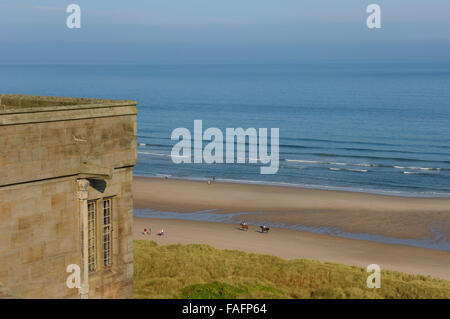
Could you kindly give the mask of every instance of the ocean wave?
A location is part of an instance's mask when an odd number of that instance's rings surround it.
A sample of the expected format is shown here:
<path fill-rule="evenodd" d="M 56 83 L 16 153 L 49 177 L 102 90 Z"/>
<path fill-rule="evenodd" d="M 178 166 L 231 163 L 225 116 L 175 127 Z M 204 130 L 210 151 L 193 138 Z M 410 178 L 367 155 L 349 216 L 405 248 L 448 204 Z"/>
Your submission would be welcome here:
<path fill-rule="evenodd" d="M 355 144 L 366 145 L 387 146 L 401 146 L 400 144 L 396 144 L 379 142 L 370 142 L 352 141 L 334 140 L 324 139 L 306 138 L 286 137 L 282 139 L 297 141 L 302 141 L 323 142 L 329 143 L 346 144 Z"/>
<path fill-rule="evenodd" d="M 326 162 L 315 161 L 309 160 L 301 160 L 289 159 L 285 159 L 286 162 L 295 162 L 304 163 L 321 164 L 325 164 Z"/>
<path fill-rule="evenodd" d="M 418 151 L 397 149 L 398 147 L 405 148 L 405 144 L 399 143 L 372 142 L 366 141 L 336 140 L 325 139 L 305 138 L 282 136 L 284 137 L 280 137 L 280 147 L 292 148 L 309 149 L 313 148 L 322 149 L 334 149 L 354 151 L 383 152 L 403 153 L 412 154 L 422 154 L 445 155 L 450 155 L 447 153 L 425 152 L 422 150 Z M 355 146 L 351 146 L 335 147 L 327 145 L 326 146 L 316 145 L 307 145 L 284 143 L 284 141 L 329 143 L 362 145 L 361 147 Z M 137 138 L 154 139 L 164 141 L 168 141 L 167 146 L 171 146 L 172 141 L 169 134 L 165 135 L 159 135 L 139 134 Z M 422 146 L 444 149 L 450 149 L 450 146 L 446 145 L 436 145 L 427 143 L 426 145 L 422 144 L 408 144 L 407 147 L 424 147 Z M 389 146 L 389 148 L 370 148 L 370 146 Z M 242 144 L 249 145 L 248 141 Z M 156 130 L 154 132 L 161 133 L 160 131 Z M 390 147 L 397 147 L 396 150 Z M 236 141 L 237 145 L 241 143 Z"/>
<path fill-rule="evenodd" d="M 143 147 L 149 147 L 147 146 L 155 147 L 159 147 L 163 148 L 170 149 L 174 146 L 172 145 L 165 144 L 149 143 L 138 143 L 138 146 Z"/>
<path fill-rule="evenodd" d="M 401 150 L 397 149 L 385 149 L 387 148 L 379 149 L 374 148 L 354 147 L 333 147 L 329 146 L 309 145 L 288 144 L 284 143 L 279 143 L 280 150 L 292 148 L 290 149 L 317 150 L 340 150 L 356 152 L 386 153 L 410 154 L 431 155 L 446 156 L 450 156 L 450 153 L 433 152 L 421 151 Z M 142 136 L 138 136 L 139 138 L 143 138 L 155 140 L 158 140 L 158 142 L 144 143 L 142 142 L 138 145 L 142 147 L 149 146 L 156 146 L 160 147 L 171 148 L 174 142 L 168 137 L 158 137 Z M 235 141 L 235 145 L 244 145 L 248 148 L 250 145 L 254 146 L 255 144 L 248 141 L 243 142 Z M 299 153 L 302 154 L 315 154 L 313 153 Z M 281 141 L 288 138 L 280 138 Z M 299 154 L 295 152 L 291 154 Z M 165 140 L 168 143 L 164 143 Z M 163 141 L 161 144 L 161 140 Z"/>
<path fill-rule="evenodd" d="M 450 156 L 450 153 L 433 152 L 425 151 L 415 151 L 405 150 L 383 149 L 379 149 L 363 148 L 345 147 L 339 148 L 341 147 L 334 148 L 326 147 L 322 147 L 325 149 L 348 150 L 346 151 L 365 152 L 384 153 L 388 153 L 409 154 L 430 155 L 446 156 Z"/>
<path fill-rule="evenodd" d="M 330 164 L 337 165 L 344 165 L 342 166 L 347 165 L 348 165 L 348 163 L 338 162 L 330 162 Z"/>
<path fill-rule="evenodd" d="M 339 168 L 329 168 L 329 170 L 338 171 L 346 171 L 359 172 L 364 173 L 369 172 L 369 170 L 363 169 L 355 169 Z"/>
<path fill-rule="evenodd" d="M 428 175 L 426 176 L 435 175 L 437 174 L 429 171 L 404 171 L 401 173 L 406 174 L 423 175 Z"/>
<path fill-rule="evenodd" d="M 150 155 L 155 156 L 170 157 L 170 154 L 159 153 L 149 152 L 138 151 L 138 154 Z"/>
<path fill-rule="evenodd" d="M 307 160 L 287 159 L 283 159 L 287 162 L 296 162 L 300 163 L 317 164 L 326 164 L 330 165 L 347 166 L 351 166 L 370 167 L 376 167 L 381 165 L 369 163 L 356 163 L 338 162 L 318 161 L 311 160 Z"/>
<path fill-rule="evenodd" d="M 433 171 L 439 171 L 442 169 L 437 167 L 432 168 L 426 167 L 410 167 L 398 166 L 394 166 L 394 168 L 399 169 L 405 169 L 416 170 Z"/>
<path fill-rule="evenodd" d="M 346 155 L 342 154 L 326 153 L 312 153 L 308 155 L 312 155 L 320 157 L 335 157 L 340 158 L 338 157 L 351 158 L 362 158 L 366 159 L 385 160 L 404 162 L 421 162 L 446 163 L 450 163 L 450 161 L 448 160 L 429 160 L 413 158 L 393 157 L 372 156 L 368 155 Z"/>
<path fill-rule="evenodd" d="M 446 156 L 450 156 L 450 153 L 437 152 L 433 151 L 417 151 L 394 149 L 387 149 L 385 148 L 381 149 L 369 148 L 347 147 L 338 147 L 322 146 L 314 145 L 308 146 L 304 145 L 280 144 L 279 146 L 281 150 L 288 149 L 314 150 L 326 150 L 347 151 L 361 153 L 361 152 L 378 153 L 408 154 L 431 155 Z M 313 153 L 299 153 L 302 154 L 315 154 Z M 295 152 L 292 154 L 300 154 Z"/>
<path fill-rule="evenodd" d="M 431 172 L 446 171 L 450 171 L 450 168 L 432 167 L 410 166 L 392 165 L 368 163 L 334 162 L 336 161 L 325 161 L 304 159 L 280 159 L 288 163 L 316 164 L 321 165 L 347 166 L 352 167 L 375 167 L 392 168 L 402 170 L 404 174 L 410 174 Z M 366 169 L 346 168 L 340 168 L 317 166 L 308 166 L 280 165 L 281 168 L 308 169 L 328 169 L 336 171 L 341 170 L 360 172 L 364 173 L 371 170 Z M 188 156 L 174 155 L 172 156 L 171 154 L 165 153 L 142 151 L 138 151 L 138 154 L 170 158 L 174 157 L 179 158 L 188 158 Z M 250 160 L 258 162 L 261 159 L 255 158 L 238 158 L 248 163 Z"/>
<path fill-rule="evenodd" d="M 380 166 L 376 164 L 364 163 L 355 163 L 337 162 L 327 162 L 326 164 L 336 165 L 345 166 L 352 166 L 369 167 L 375 167 Z"/>
<path fill-rule="evenodd" d="M 430 175 L 434 174 L 430 172 L 414 171 L 404 171 L 401 173 L 406 174 L 424 175 Z"/>
<path fill-rule="evenodd" d="M 450 170 L 450 168 L 432 167 L 407 166 L 391 165 L 384 164 L 364 163 L 339 162 L 329 161 L 308 160 L 288 159 L 283 159 L 287 162 L 295 162 L 313 164 L 337 165 L 340 166 L 349 166 L 372 167 L 383 167 L 388 168 L 405 169 L 416 170 L 433 171 Z"/>
<path fill-rule="evenodd" d="M 289 165 L 285 166 L 287 165 L 280 165 L 280 168 L 293 169 L 298 169 L 300 170 L 309 169 L 312 167 L 299 166 Z"/>
<path fill-rule="evenodd" d="M 374 170 L 342 167 L 317 166 L 306 166 L 284 165 L 280 165 L 280 168 L 291 169 L 299 169 L 306 170 L 313 169 L 320 170 L 343 171 L 349 171 L 365 173 Z M 448 170 L 450 169 L 432 168 L 409 167 L 395 166 L 390 166 L 386 165 L 381 167 L 388 168 L 393 168 L 405 170 L 406 169 L 410 169 L 413 171 L 402 171 L 402 173 L 407 174 L 417 174 L 430 175 L 437 172 L 441 170 Z M 349 166 L 370 167 L 378 167 L 379 165 L 366 164 L 344 163 L 339 164 L 330 162 L 306 161 L 297 161 L 304 163 L 309 164 L 310 162 L 320 164 L 328 164 L 344 166 Z M 418 171 L 414 171 L 415 168 Z M 293 160 L 290 161 L 294 162 Z"/>
<path fill-rule="evenodd" d="M 170 157 L 183 158 L 187 158 L 190 156 L 185 156 L 175 155 L 160 153 L 148 152 L 138 151 L 138 154 L 148 155 L 162 157 Z"/>
<path fill-rule="evenodd" d="M 169 178 L 173 176 L 170 174 L 157 174 L 159 173 L 155 174 L 156 177 L 167 178 Z"/>

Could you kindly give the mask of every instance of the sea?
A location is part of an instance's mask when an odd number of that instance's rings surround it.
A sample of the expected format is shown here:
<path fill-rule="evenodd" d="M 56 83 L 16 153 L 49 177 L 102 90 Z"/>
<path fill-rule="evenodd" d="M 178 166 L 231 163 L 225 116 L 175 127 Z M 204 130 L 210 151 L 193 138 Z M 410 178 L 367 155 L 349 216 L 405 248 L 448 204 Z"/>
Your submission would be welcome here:
<path fill-rule="evenodd" d="M 0 93 L 7 93 L 136 100 L 138 104 L 138 162 L 134 175 L 199 180 L 214 178 L 218 181 L 278 185 L 420 197 L 450 197 L 450 63 L 314 63 L 310 64 L 244 64 L 136 65 L 0 65 Z M 174 163 L 170 155 L 173 147 L 178 141 L 170 139 L 173 129 L 184 127 L 193 132 L 194 120 L 202 120 L 203 128 L 216 127 L 225 132 L 226 128 L 279 128 L 279 171 L 272 175 L 260 175 L 260 164 L 240 163 L 229 164 Z"/>

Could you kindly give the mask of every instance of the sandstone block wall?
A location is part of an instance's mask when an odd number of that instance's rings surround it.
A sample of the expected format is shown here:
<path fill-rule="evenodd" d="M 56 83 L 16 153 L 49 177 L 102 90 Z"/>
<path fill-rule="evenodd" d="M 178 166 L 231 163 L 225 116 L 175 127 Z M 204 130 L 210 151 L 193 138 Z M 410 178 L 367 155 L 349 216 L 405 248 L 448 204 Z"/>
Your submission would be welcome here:
<path fill-rule="evenodd" d="M 90 298 L 132 298 L 133 262 L 132 237 L 132 221 L 133 205 L 131 188 L 133 167 L 136 162 L 136 102 L 124 101 L 111 101 L 0 95 L 0 282 L 15 295 L 27 298 L 78 298 L 78 289 L 68 289 L 66 285 L 66 267 L 70 264 L 81 264 L 81 237 L 80 218 L 77 195 L 77 180 L 80 176 L 82 164 L 86 162 L 113 169 L 113 178 L 105 181 L 104 189 L 89 188 L 89 199 L 99 199 L 105 197 L 113 197 L 113 266 L 109 269 L 100 269 L 90 276 Z"/>

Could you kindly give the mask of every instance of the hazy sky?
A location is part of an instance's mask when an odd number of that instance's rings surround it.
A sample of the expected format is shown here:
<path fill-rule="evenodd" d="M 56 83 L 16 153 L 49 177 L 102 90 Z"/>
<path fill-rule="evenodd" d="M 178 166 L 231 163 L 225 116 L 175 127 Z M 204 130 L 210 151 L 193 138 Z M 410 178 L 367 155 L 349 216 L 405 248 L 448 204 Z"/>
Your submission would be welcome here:
<path fill-rule="evenodd" d="M 266 63 L 279 63 L 321 61 L 450 61 L 450 0 L 276 0 L 71 0 L 0 0 L 0 64 L 21 63 Z M 382 11 L 382 29 L 370 30 L 366 27 L 366 7 L 371 3 L 380 4 Z M 66 7 L 72 3 L 80 4 L 82 11 L 82 29 L 68 29 L 66 25 Z"/>

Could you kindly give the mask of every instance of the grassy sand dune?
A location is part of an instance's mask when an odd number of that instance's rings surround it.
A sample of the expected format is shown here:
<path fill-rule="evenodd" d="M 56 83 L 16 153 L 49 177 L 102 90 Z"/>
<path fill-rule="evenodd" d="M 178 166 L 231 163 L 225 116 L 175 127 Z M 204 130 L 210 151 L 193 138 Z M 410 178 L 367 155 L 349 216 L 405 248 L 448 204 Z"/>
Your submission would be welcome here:
<path fill-rule="evenodd" d="M 275 256 L 244 252 L 236 250 L 221 250 L 204 244 L 176 245 L 159 246 L 154 242 L 136 239 L 134 255 L 134 290 L 135 298 L 450 298 L 450 282 L 433 278 L 390 271 L 382 271 L 381 289 L 369 289 L 365 286 L 368 273 L 360 267 L 302 259 L 286 260 Z"/>

